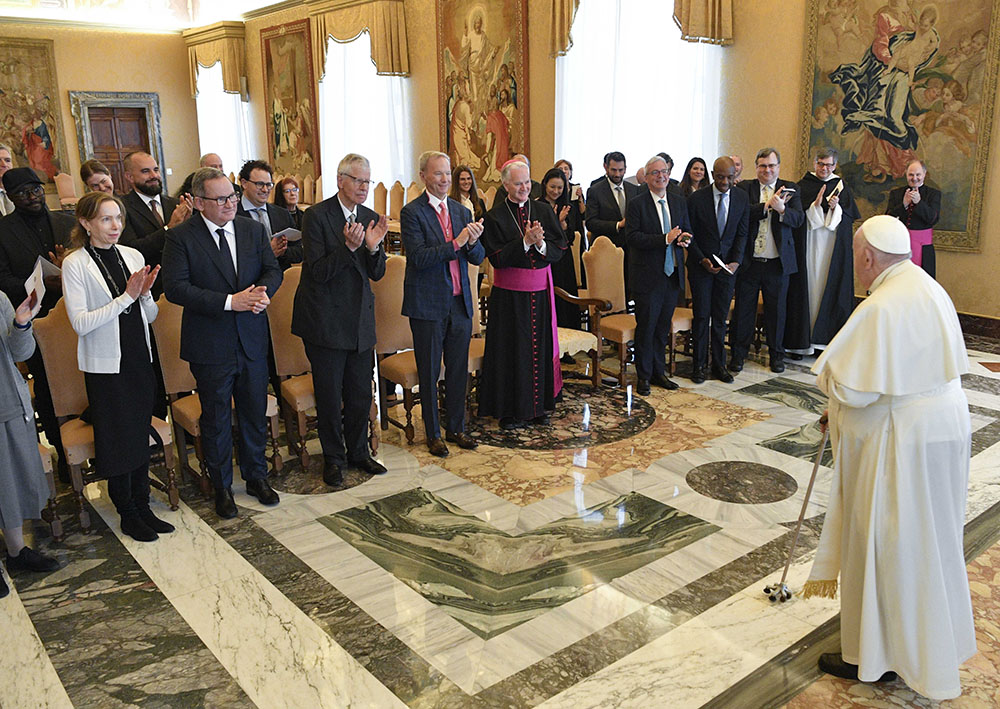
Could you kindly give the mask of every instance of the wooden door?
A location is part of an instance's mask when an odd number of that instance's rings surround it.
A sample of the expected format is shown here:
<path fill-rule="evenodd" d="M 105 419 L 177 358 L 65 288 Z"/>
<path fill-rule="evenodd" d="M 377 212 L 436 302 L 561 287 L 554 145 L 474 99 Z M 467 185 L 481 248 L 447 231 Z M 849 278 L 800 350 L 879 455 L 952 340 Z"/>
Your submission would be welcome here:
<path fill-rule="evenodd" d="M 128 184 L 124 177 L 123 160 L 129 153 L 140 150 L 150 153 L 149 136 L 145 108 L 107 107 L 88 107 L 88 114 L 93 145 L 93 157 L 108 167 L 112 175 L 116 193 L 123 194 L 128 191 Z"/>

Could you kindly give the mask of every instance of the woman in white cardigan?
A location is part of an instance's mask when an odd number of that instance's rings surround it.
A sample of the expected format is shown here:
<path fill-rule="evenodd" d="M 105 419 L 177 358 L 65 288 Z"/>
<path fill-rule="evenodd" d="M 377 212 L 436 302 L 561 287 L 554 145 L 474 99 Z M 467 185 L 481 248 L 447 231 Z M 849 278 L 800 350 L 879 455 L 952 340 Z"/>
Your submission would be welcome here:
<path fill-rule="evenodd" d="M 98 475 L 108 480 L 108 493 L 121 518 L 121 531 L 139 541 L 152 541 L 175 528 L 155 516 L 149 508 L 149 431 L 156 391 L 148 326 L 159 312 L 150 292 L 160 267 L 150 270 L 137 250 L 116 244 L 124 227 L 125 210 L 121 201 L 109 193 L 89 192 L 77 204 L 76 215 L 78 222 L 71 236 L 74 249 L 65 258 L 62 265 L 63 294 L 69 319 L 78 336 L 78 365 L 84 373 L 95 440 L 95 464 Z"/>

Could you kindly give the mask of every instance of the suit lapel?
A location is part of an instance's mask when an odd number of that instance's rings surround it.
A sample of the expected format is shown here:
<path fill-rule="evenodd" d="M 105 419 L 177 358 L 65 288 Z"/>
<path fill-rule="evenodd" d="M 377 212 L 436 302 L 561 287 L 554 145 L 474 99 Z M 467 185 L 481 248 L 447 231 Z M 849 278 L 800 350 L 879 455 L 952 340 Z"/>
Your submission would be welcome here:
<path fill-rule="evenodd" d="M 126 198 L 130 198 L 127 205 L 135 215 L 138 218 L 146 223 L 154 229 L 159 229 L 160 227 L 156 222 L 149 208 L 138 194 L 133 190 Z"/>
<path fill-rule="evenodd" d="M 215 236 L 209 230 L 203 219 L 199 219 L 201 238 L 195 240 L 207 254 L 209 258 L 213 263 L 220 274 L 234 290 L 237 288 L 237 283 L 233 281 L 231 277 L 227 272 L 223 265 L 221 252 L 216 243 Z M 239 250 L 239 240 L 237 237 L 237 253 Z"/>
<path fill-rule="evenodd" d="M 421 202 L 421 209 L 424 218 L 430 227 L 431 233 L 438 237 L 441 244 L 446 243 L 446 238 L 438 218 L 438 213 L 431 205 L 426 191 L 420 198 Z M 451 212 L 449 204 L 449 215 L 452 219 L 452 224 L 454 224 L 454 216 Z"/>

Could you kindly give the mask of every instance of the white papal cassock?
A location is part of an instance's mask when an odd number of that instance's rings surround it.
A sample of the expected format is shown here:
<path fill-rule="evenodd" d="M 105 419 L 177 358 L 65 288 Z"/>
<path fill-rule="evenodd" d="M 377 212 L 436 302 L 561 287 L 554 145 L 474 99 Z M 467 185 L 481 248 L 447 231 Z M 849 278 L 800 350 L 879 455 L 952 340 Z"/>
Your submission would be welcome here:
<path fill-rule="evenodd" d="M 959 666 L 976 652 L 970 593 L 963 551 L 963 530 L 971 444 L 970 417 L 960 378 L 968 369 L 968 360 L 955 308 L 944 289 L 908 259 L 887 269 L 872 282 L 869 297 L 859 306 L 813 367 L 819 386 L 829 397 L 829 419 L 835 462 L 830 501 L 810 578 L 803 595 L 831 595 L 839 572 L 841 579 L 841 642 L 844 661 L 859 665 L 859 679 L 872 682 L 892 669 L 914 690 L 936 700 L 960 695 Z"/>

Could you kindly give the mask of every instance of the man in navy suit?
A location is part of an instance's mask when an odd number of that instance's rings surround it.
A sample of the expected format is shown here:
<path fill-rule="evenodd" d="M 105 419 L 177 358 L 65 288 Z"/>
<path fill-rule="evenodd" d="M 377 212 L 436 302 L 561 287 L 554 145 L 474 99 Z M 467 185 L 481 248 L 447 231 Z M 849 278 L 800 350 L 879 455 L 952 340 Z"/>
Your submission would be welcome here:
<path fill-rule="evenodd" d="M 350 465 L 372 475 L 386 473 L 386 468 L 370 456 L 366 435 L 372 396 L 373 349 L 376 343 L 374 297 L 369 280 L 381 280 L 385 273 L 386 256 L 382 243 L 388 228 L 387 220 L 364 206 L 371 181 L 369 161 L 363 156 L 349 152 L 340 162 L 337 171 L 338 194 L 306 210 L 303 223 L 304 258 L 300 283 L 295 295 L 291 332 L 302 338 L 311 365 L 316 401 L 318 430 L 324 457 L 323 481 L 332 487 L 342 484 L 342 468 Z"/>
<path fill-rule="evenodd" d="M 772 372 L 779 373 L 785 370 L 783 340 L 785 325 L 786 301 L 789 279 L 798 270 L 793 232 L 805 219 L 796 183 L 778 179 L 780 168 L 780 155 L 776 149 L 768 147 L 758 151 L 756 158 L 756 179 L 740 182 L 737 186 L 748 194 L 750 207 L 748 241 L 736 281 L 735 309 L 730 334 L 731 356 L 729 370 L 735 373 L 741 371 L 752 340 L 756 320 L 758 293 L 763 295 L 764 321 Z"/>
<path fill-rule="evenodd" d="M 683 248 L 691 240 L 690 227 L 685 201 L 681 196 L 667 191 L 670 169 L 663 158 L 657 155 L 649 159 L 645 166 L 645 179 L 648 190 L 639 194 L 628 206 L 626 240 L 628 251 L 632 291 L 636 306 L 635 363 L 638 381 L 636 390 L 641 396 L 650 394 L 650 383 L 668 389 L 678 389 L 677 384 L 666 377 L 665 351 L 670 336 L 672 315 L 684 283 Z"/>
<path fill-rule="evenodd" d="M 270 241 L 272 249 L 283 271 L 302 260 L 302 244 L 300 240 L 291 242 L 284 236 L 273 236 L 295 225 L 288 210 L 267 202 L 270 193 L 274 186 L 273 179 L 273 168 L 266 162 L 259 160 L 250 160 L 243 164 L 239 174 L 243 195 L 237 207 L 237 215 L 251 218 L 264 226 Z"/>
<path fill-rule="evenodd" d="M 123 164 L 125 179 L 133 189 L 121 198 L 125 206 L 126 224 L 120 240 L 122 244 L 134 247 L 142 253 L 148 265 L 153 267 L 161 263 L 167 231 L 180 225 L 191 216 L 191 205 L 185 200 L 180 201 L 162 193 L 163 187 L 158 162 L 150 155 L 142 150 L 126 155 Z M 154 284 L 154 296 L 158 294 L 160 284 Z"/>
<path fill-rule="evenodd" d="M 452 181 L 450 158 L 444 153 L 429 150 L 420 156 L 420 175 L 427 190 L 404 207 L 400 215 L 402 243 L 407 257 L 402 314 L 409 317 L 420 384 L 422 411 L 429 451 L 436 456 L 445 457 L 450 452 L 440 435 L 437 386 L 443 354 L 445 369 L 446 405 L 446 439 L 464 449 L 474 449 L 477 443 L 464 432 L 466 383 L 468 374 L 468 353 L 474 311 L 467 264 L 480 264 L 486 254 L 479 238 L 483 230 L 482 219 L 475 223 L 468 209 L 448 197 Z"/>
<path fill-rule="evenodd" d="M 215 490 L 216 513 L 223 518 L 234 518 L 238 512 L 232 496 L 232 415 L 234 402 L 238 425 L 241 475 L 246 481 L 247 493 L 272 506 L 280 498 L 268 484 L 265 452 L 266 430 L 268 324 L 264 311 L 282 281 L 282 272 L 275 259 L 263 227 L 249 219 L 235 216 L 237 198 L 232 184 L 222 172 L 213 168 L 200 168 L 192 180 L 193 206 L 200 212 L 167 234 L 163 258 L 164 291 L 169 301 L 183 306 L 180 357 L 188 362 L 197 382 L 202 411 L 200 422 L 205 459 Z"/>
<path fill-rule="evenodd" d="M 724 345 L 727 319 L 735 285 L 735 274 L 743 260 L 749 221 L 749 199 L 744 191 L 731 189 L 735 182 L 736 167 L 731 158 L 723 156 L 716 160 L 712 168 L 713 185 L 695 191 L 688 200 L 688 209 L 693 238 L 688 250 L 688 276 L 691 288 L 693 315 L 693 372 L 690 380 L 696 384 L 704 382 L 707 375 L 709 344 L 710 339 L 712 360 L 711 372 L 714 377 L 726 383 L 733 382 L 733 377 L 726 368 Z M 725 264 L 725 269 L 716 261 L 715 256 Z"/>

